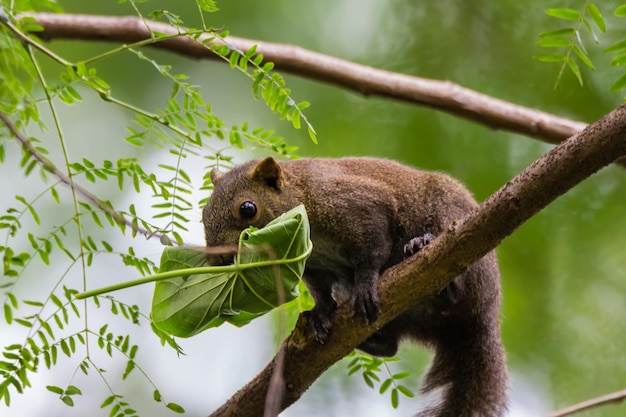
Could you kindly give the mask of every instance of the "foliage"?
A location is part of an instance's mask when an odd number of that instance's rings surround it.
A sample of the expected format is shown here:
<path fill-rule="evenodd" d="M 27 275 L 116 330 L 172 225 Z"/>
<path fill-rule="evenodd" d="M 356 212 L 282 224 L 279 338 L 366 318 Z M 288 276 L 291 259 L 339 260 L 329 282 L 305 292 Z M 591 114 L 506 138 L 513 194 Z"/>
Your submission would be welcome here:
<path fill-rule="evenodd" d="M 208 266 L 205 250 L 180 247 L 166 247 L 162 255 L 158 274 L 141 279 L 79 294 L 75 297 L 80 299 L 151 282 L 157 282 L 154 292 L 151 317 L 155 326 L 174 336 L 189 337 L 207 329 L 228 322 L 237 326 L 241 326 L 281 305 L 294 299 L 299 295 L 298 284 L 304 271 L 305 262 L 312 250 L 308 220 L 304 206 L 300 205 L 273 220 L 261 229 L 250 227 L 241 232 L 238 252 L 232 265 L 218 266 Z"/>
<path fill-rule="evenodd" d="M 90 281 L 103 263 L 125 265 L 143 276 L 156 273 L 155 259 L 141 255 L 145 237 L 158 237 L 165 243 L 182 241 L 201 203 L 193 200 L 190 190 L 211 190 L 208 178 L 198 183 L 185 164 L 194 157 L 208 166 L 230 165 L 237 150 L 251 146 L 289 157 L 297 150 L 269 129 L 243 122 L 225 123 L 200 93 L 193 79 L 175 70 L 174 63 L 144 46 L 168 39 L 155 33 L 153 39 L 111 49 L 105 53 L 83 52 L 79 46 L 70 61 L 55 42 L 50 47 L 31 34 L 41 29 L 30 20 L 15 17 L 28 10 L 62 12 L 55 0 L 2 0 L 0 11 L 0 111 L 9 115 L 32 148 L 15 157 L 20 145 L 0 122 L 0 163 L 17 166 L 34 187 L 25 187 L 13 196 L 4 194 L 0 225 L 0 250 L 3 272 L 0 283 L 4 321 L 21 339 L 8 343 L 4 333 L 0 365 L 0 407 L 11 404 L 12 394 L 24 392 L 34 384 L 32 373 L 58 368 L 68 355 L 78 362 L 75 373 L 103 383 L 101 406 L 110 415 L 133 414 L 140 399 L 120 396 L 123 383 L 109 371 L 111 364 L 97 357 L 99 352 L 124 363 L 124 378 L 143 373 L 139 363 L 153 341 L 138 339 L 133 331 L 117 331 L 116 324 L 150 325 L 162 343 L 181 353 L 175 339 L 160 331 L 138 307 L 107 296 L 76 302 L 74 294 L 92 287 Z M 505 285 L 504 328 L 511 368 L 523 378 L 532 375 L 546 403 L 565 405 L 594 393 L 605 392 L 622 383 L 623 354 L 623 241 L 614 231 L 623 226 L 623 172 L 610 170 L 599 179 L 593 179 L 555 204 L 555 208 L 537 217 L 504 243 L 499 252 Z M 369 25 L 359 45 L 370 54 L 358 59 L 448 79 L 523 102 L 555 103 L 558 111 L 590 120 L 616 104 L 591 88 L 559 96 L 527 86 L 539 78 L 538 66 L 519 58 L 531 55 L 511 46 L 522 31 L 534 31 L 537 16 L 518 13 L 515 8 L 529 9 L 529 4 L 477 2 L 481 18 L 500 16 L 488 24 L 476 25 L 477 15 L 459 7 L 456 14 L 443 2 L 424 2 L 416 14 L 405 0 L 377 15 L 401 15 L 400 25 Z M 333 109 L 317 122 L 340 131 L 341 139 L 306 151 L 320 154 L 375 153 L 432 169 L 445 170 L 464 180 L 481 199 L 545 149 L 541 145 L 502 140 L 502 133 L 448 118 L 440 118 L 390 102 L 345 100 L 318 88 L 315 108 Z M 71 135 L 64 134 L 76 121 L 61 115 L 65 106 L 75 111 L 94 95 L 106 109 L 122 110 L 135 121 L 127 126 L 126 142 L 148 150 L 158 146 L 170 151 L 172 159 L 152 168 L 128 152 L 109 159 L 72 156 Z M 607 32 L 581 1 L 569 4 L 586 18 L 592 30 L 565 19 L 557 20 L 576 30 L 563 38 L 577 45 L 598 70 L 603 66 L 593 34 L 610 45 L 604 52 L 617 53 L 615 65 L 621 65 L 622 42 L 617 38 L 622 21 L 608 16 L 624 12 L 615 2 L 595 2 Z M 166 98 L 148 106 L 124 97 L 122 89 L 102 68 L 122 56 L 136 60 L 171 88 Z M 276 97 L 277 114 L 280 102 L 291 103 L 288 90 L 271 81 L 279 76 L 271 72 L 256 85 L 265 64 L 258 69 L 244 51 L 220 57 L 254 85 L 253 95 L 264 101 Z M 69 381 L 53 376 L 49 391 L 65 404 L 78 402 L 87 391 L 74 373 Z M 149 1 L 121 1 L 114 7 L 164 21 L 177 28 L 184 21 L 170 10 L 141 11 Z M 44 164 L 47 160 L 79 184 L 86 184 L 93 190 L 113 189 L 114 193 L 93 201 L 68 187 Z M 180 32 L 180 36 L 211 35 L 219 44 L 223 30 L 205 30 L 205 12 L 216 11 L 211 0 L 196 1 L 201 29 Z M 300 24 L 296 15 L 321 5 L 281 1 L 281 16 L 291 13 L 284 26 Z M 246 13 L 266 24 L 277 5 L 248 1 Z M 152 399 L 174 411 L 183 411 L 176 403 L 163 400 L 171 388 L 158 389 L 146 374 L 141 376 L 152 389 Z M 585 79 L 587 66 L 569 45 L 544 49 L 571 56 Z M 365 361 L 356 373 L 372 372 L 380 380 L 394 380 L 385 366 L 371 366 Z M 118 197 L 140 193 L 152 202 L 152 212 Z M 354 25 L 346 24 L 317 32 L 340 40 Z M 456 58 L 466 63 L 477 46 L 481 46 L 478 65 L 450 65 Z M 297 43 L 309 35 L 307 30 L 291 30 L 289 41 Z M 96 308 L 108 314 L 109 326 L 93 322 Z M 302 113 L 293 113 L 290 125 L 299 122 L 310 128 Z M 334 22 L 341 8 L 330 8 L 324 22 Z M 113 243 L 121 237 L 132 238 L 132 244 Z M 422 27 L 418 37 L 404 29 Z M 571 69 L 567 61 L 557 60 L 563 68 Z M 528 310 L 541 320 L 528 320 Z M 516 71 L 499 64 L 514 63 Z M 359 17 L 368 24 L 378 19 Z M 62 218 L 49 213 L 58 208 Z M 508 16 L 493 14 L 506 9 Z M 303 305 L 301 296 L 292 304 Z M 367 374 L 374 386 L 377 378 Z M 120 140 L 111 146 L 122 148 Z"/>
<path fill-rule="evenodd" d="M 548 16 L 568 22 L 567 26 L 541 33 L 537 45 L 550 51 L 558 51 L 535 55 L 535 59 L 542 62 L 561 63 L 560 70 L 557 79 L 557 85 L 567 67 L 576 78 L 581 86 L 583 85 L 583 78 L 579 63 L 591 70 L 595 70 L 595 66 L 588 50 L 589 46 L 585 45 L 585 34 L 591 36 L 596 46 L 600 41 L 595 30 L 599 30 L 602 34 L 606 34 L 608 26 L 599 7 L 593 2 L 586 0 L 579 10 L 571 8 L 548 8 L 545 12 Z M 619 52 L 617 56 L 613 57 L 610 64 L 614 66 L 623 66 L 626 62 L 626 40 L 622 40 L 603 50 L 604 54 Z M 610 88 L 611 93 L 626 88 L 626 73 L 614 81 Z M 626 16 L 626 4 L 620 4 L 613 9 L 613 14 L 618 18 Z"/>
<path fill-rule="evenodd" d="M 13 393 L 22 393 L 31 386 L 31 376 L 42 367 L 54 369 L 61 355 L 81 359 L 75 373 L 99 376 L 108 391 L 100 407 L 109 410 L 110 416 L 139 414 L 116 389 L 118 382 L 110 382 L 104 364 L 98 363 L 93 351 L 96 347 L 110 357 L 119 356 L 127 361 L 123 381 L 137 368 L 154 390 L 153 399 L 176 413 L 185 412 L 176 402 L 165 402 L 161 393 L 137 362 L 140 345 L 133 343 L 132 334 L 119 334 L 108 324 L 99 327 L 89 319 L 89 312 L 109 305 L 111 315 L 137 326 L 148 322 L 162 343 L 182 353 L 175 339 L 162 331 L 136 305 L 128 305 L 108 296 L 79 301 L 74 296 L 85 291 L 100 259 L 113 259 L 145 276 L 157 272 L 154 260 L 137 255 L 134 246 L 122 247 L 112 241 L 114 236 L 158 238 L 165 244 L 175 242 L 181 245 L 193 215 L 204 203 L 191 200 L 192 191 L 197 188 L 211 190 L 209 176 L 197 185 L 183 167 L 189 157 L 204 158 L 209 168 L 232 163 L 233 154 L 242 149 L 261 149 L 291 158 L 297 148 L 288 144 L 272 130 L 243 123 L 229 126 L 215 114 L 189 76 L 175 71 L 171 65 L 160 62 L 144 47 L 176 37 L 186 37 L 201 44 L 250 81 L 254 98 L 262 100 L 271 111 L 297 128 L 305 125 L 313 141 L 316 133 L 303 112 L 309 105 L 305 102 L 296 103 L 282 78 L 254 47 L 242 52 L 228 44 L 228 32 L 207 27 L 204 15 L 218 10 L 213 0 L 196 0 L 202 26 L 197 29 L 183 27 L 183 20 L 171 11 L 159 10 L 146 14 L 140 9 L 144 2 L 128 1 L 128 5 L 148 26 L 146 18 L 163 20 L 174 28 L 174 36 L 152 31 L 150 39 L 116 47 L 103 53 L 72 60 L 60 55 L 35 36 L 41 29 L 32 18 L 19 16 L 28 11 L 63 11 L 55 1 L 45 0 L 2 1 L 0 8 L 0 111 L 4 123 L 0 125 L 0 163 L 10 162 L 5 157 L 18 144 L 22 146 L 21 170 L 28 178 L 38 173 L 40 193 L 33 197 L 16 195 L 14 202 L 0 218 L 0 252 L 3 270 L 2 287 L 4 320 L 8 324 L 26 329 L 24 341 L 3 347 L 0 363 L 0 400 L 9 407 Z M 99 97 L 103 105 L 117 107 L 135 119 L 124 140 L 133 146 L 166 148 L 172 156 L 174 163 L 162 163 L 153 171 L 131 156 L 122 155 L 116 160 L 74 159 L 64 129 L 71 121 L 62 116 L 61 107 L 80 105 L 88 93 Z M 123 54 L 131 55 L 157 72 L 163 83 L 171 84 L 171 94 L 159 108 L 147 109 L 116 95 L 116 87 L 100 73 L 99 65 Z M 83 188 L 80 184 L 113 186 L 121 193 L 151 193 L 153 215 L 143 213 L 133 204 L 119 207 Z M 70 407 L 82 393 L 74 378 L 66 385 L 48 385 L 48 390 Z M 41 298 L 30 298 L 20 290 L 20 286 L 39 286 L 50 290 Z M 39 282 L 35 271 L 39 263 L 57 274 L 45 274 L 48 280 Z M 46 211 L 50 204 L 58 206 L 64 215 L 58 222 Z M 49 128 L 58 142 L 41 139 Z"/>
<path fill-rule="evenodd" d="M 376 383 L 380 382 L 379 374 L 383 373 L 382 366 L 388 377 L 379 385 L 379 393 L 383 394 L 389 390 L 391 404 L 393 408 L 397 408 L 399 404 L 399 393 L 409 398 L 413 398 L 413 391 L 398 381 L 405 379 L 411 375 L 410 372 L 391 373 L 389 363 L 398 361 L 398 358 L 378 358 L 359 351 L 353 351 L 348 358 L 353 358 L 348 365 L 349 375 L 361 372 L 363 379 L 368 387 L 375 389 Z"/>

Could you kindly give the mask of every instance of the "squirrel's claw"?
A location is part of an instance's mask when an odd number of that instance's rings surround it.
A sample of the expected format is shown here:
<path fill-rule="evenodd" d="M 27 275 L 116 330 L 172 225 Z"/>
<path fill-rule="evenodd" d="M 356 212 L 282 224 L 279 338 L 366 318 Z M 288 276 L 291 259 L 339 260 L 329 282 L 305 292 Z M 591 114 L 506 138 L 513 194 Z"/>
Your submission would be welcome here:
<path fill-rule="evenodd" d="M 363 285 L 363 282 L 359 282 L 355 287 L 351 299 L 352 309 L 353 315 L 362 317 L 368 324 L 375 322 L 377 320 L 379 311 L 379 300 L 375 284 L 371 286 L 367 285 Z"/>
<path fill-rule="evenodd" d="M 314 309 L 301 313 L 306 317 L 309 329 L 313 335 L 314 339 L 321 344 L 325 343 L 332 328 L 332 324 L 329 315 L 325 314 L 318 310 Z"/>

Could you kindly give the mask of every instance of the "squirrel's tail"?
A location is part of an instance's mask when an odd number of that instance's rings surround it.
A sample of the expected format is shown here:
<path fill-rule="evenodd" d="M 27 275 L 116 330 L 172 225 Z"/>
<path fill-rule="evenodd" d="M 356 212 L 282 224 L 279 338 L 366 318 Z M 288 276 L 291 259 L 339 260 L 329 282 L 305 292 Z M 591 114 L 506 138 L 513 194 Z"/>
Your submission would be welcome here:
<path fill-rule="evenodd" d="M 416 417 L 501 417 L 506 412 L 506 371 L 504 350 L 497 330 L 485 328 L 481 329 L 473 328 L 467 337 L 459 337 L 463 332 L 453 332 L 451 339 L 438 341 L 435 350 L 435 357 L 422 388 L 424 392 L 439 390 L 440 400 L 437 404 L 419 413 Z"/>

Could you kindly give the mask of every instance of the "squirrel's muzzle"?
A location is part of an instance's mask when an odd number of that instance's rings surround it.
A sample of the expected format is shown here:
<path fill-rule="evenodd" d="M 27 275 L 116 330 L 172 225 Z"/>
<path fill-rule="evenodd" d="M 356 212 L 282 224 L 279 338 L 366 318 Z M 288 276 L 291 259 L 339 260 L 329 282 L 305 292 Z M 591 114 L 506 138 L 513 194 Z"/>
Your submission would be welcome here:
<path fill-rule="evenodd" d="M 222 246 L 218 247 L 206 247 L 207 255 L 207 260 L 210 266 L 219 266 L 232 264 L 234 260 L 234 257 L 237 252 L 236 247 L 232 246 Z"/>

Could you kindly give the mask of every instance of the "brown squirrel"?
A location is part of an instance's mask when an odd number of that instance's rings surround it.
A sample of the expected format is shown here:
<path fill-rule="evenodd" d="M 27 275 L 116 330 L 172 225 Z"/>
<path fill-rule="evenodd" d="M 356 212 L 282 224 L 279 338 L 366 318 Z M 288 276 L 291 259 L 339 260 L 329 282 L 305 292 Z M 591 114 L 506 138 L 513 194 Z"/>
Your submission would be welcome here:
<path fill-rule="evenodd" d="M 307 262 L 303 279 L 315 301 L 315 307 L 306 314 L 315 338 L 323 343 L 331 329 L 331 317 L 338 304 L 332 295 L 348 291 L 354 313 L 373 323 L 378 315 L 377 279 L 385 269 L 403 260 L 405 256 L 418 250 L 478 205 L 462 184 L 447 175 L 416 170 L 392 161 L 372 158 L 307 159 L 279 162 L 269 157 L 260 161 L 250 161 L 224 174 L 215 169 L 210 172 L 214 191 L 203 213 L 207 246 L 237 244 L 241 230 L 251 225 L 260 228 L 279 215 L 300 204 L 304 204 L 310 221 L 313 250 Z M 439 294 L 416 305 L 383 327 L 357 348 L 375 356 L 394 356 L 401 340 L 411 339 L 435 350 L 435 357 L 421 389 L 425 392 L 441 388 L 440 402 L 418 414 L 419 417 L 500 417 L 506 410 L 506 380 L 505 357 L 500 335 L 500 278 L 495 253 L 491 252 L 470 267 Z M 208 260 L 213 264 L 232 262 L 232 256 L 212 257 Z"/>

